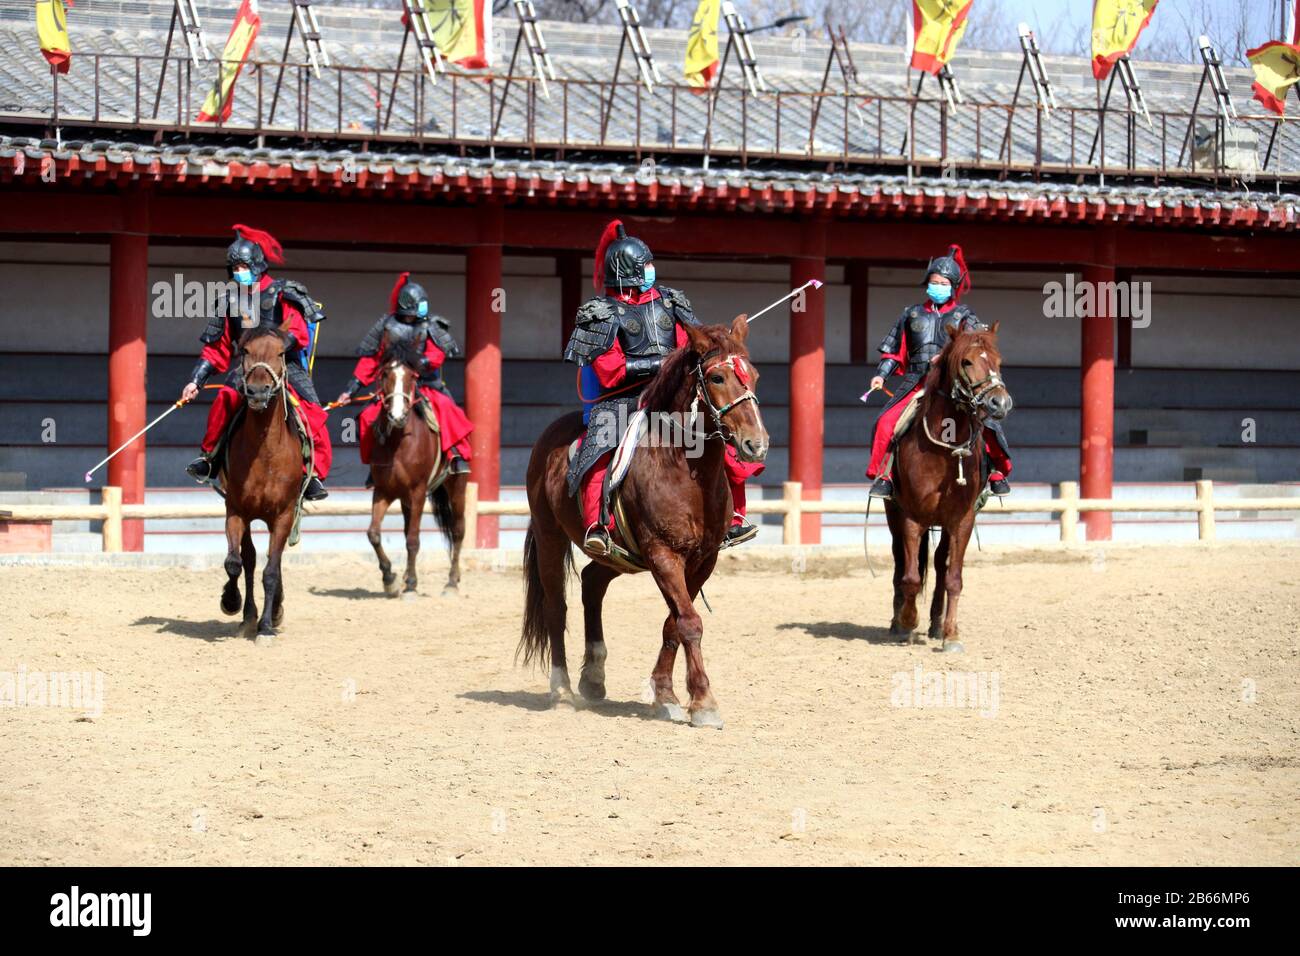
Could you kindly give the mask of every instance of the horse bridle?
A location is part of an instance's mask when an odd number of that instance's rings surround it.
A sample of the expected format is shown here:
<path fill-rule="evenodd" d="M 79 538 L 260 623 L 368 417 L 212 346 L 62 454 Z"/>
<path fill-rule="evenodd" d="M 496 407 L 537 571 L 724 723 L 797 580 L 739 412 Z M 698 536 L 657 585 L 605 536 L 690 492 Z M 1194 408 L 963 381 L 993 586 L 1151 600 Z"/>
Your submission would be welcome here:
<path fill-rule="evenodd" d="M 388 404 L 396 393 L 381 391 L 381 402 L 384 412 L 382 420 L 379 424 L 380 434 L 386 436 L 389 432 L 391 417 L 388 408 Z M 407 416 L 412 412 L 417 400 L 419 375 L 412 372 L 410 390 L 404 392 L 408 401 Z M 406 368 L 411 372 L 410 368 L 402 363 L 393 363 Z"/>
<path fill-rule="evenodd" d="M 701 400 L 712 415 L 717 426 L 716 430 L 705 435 L 706 440 L 715 437 L 720 437 L 727 442 L 731 442 L 731 435 L 722 418 L 738 406 L 747 401 L 752 401 L 756 407 L 760 404 L 756 396 L 748 386 L 749 373 L 744 369 L 744 359 L 736 354 L 729 355 L 726 359 L 719 359 L 706 366 L 706 362 L 721 354 L 721 350 L 714 350 L 703 356 L 697 358 L 694 370 L 697 379 L 696 388 L 696 396 L 691 406 L 692 417 L 696 414 Z M 744 393 L 721 407 L 714 405 L 705 383 L 707 376 L 717 369 L 724 367 L 729 368 L 745 388 Z"/>
<path fill-rule="evenodd" d="M 963 366 L 954 380 L 949 393 L 959 411 L 965 411 L 970 422 L 970 435 L 964 443 L 950 443 L 935 437 L 930 428 L 927 416 L 921 413 L 923 430 L 928 440 L 934 444 L 950 451 L 958 466 L 957 484 L 963 486 L 967 484 L 964 472 L 964 459 L 972 455 L 977 441 L 982 434 L 988 412 L 987 397 L 992 390 L 1004 385 L 997 370 L 991 370 L 987 376 L 978 382 L 971 382 Z"/>
<path fill-rule="evenodd" d="M 287 403 L 287 393 L 284 388 L 287 371 L 287 362 L 282 351 L 281 356 L 281 367 L 278 373 L 268 362 L 258 361 L 249 367 L 242 359 L 248 355 L 245 351 L 241 357 L 241 365 L 243 374 L 241 389 L 246 400 L 250 399 L 249 388 L 249 375 L 260 368 L 267 370 L 272 379 L 272 395 L 278 393 L 283 394 Z"/>

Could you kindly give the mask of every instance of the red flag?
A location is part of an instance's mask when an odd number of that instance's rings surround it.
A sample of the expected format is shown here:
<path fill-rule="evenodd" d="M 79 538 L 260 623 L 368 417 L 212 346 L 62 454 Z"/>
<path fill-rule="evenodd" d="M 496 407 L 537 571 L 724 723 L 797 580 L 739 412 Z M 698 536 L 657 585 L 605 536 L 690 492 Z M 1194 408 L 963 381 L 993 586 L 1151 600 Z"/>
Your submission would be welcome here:
<path fill-rule="evenodd" d="M 229 120 L 232 110 L 234 85 L 260 30 L 261 22 L 256 0 L 243 0 L 235 18 L 222 55 L 218 77 L 208 94 L 195 122 L 216 122 L 218 115 L 223 123 Z"/>

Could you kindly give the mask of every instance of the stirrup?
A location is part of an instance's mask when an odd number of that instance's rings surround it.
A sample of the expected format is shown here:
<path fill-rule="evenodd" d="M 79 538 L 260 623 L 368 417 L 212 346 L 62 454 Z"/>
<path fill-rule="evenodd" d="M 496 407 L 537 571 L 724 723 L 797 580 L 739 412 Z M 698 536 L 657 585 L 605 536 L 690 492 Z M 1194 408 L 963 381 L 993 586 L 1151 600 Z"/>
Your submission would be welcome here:
<path fill-rule="evenodd" d="M 875 479 L 869 491 L 869 496 L 872 497 L 886 499 L 892 498 L 894 491 L 892 483 L 889 478 L 882 475 Z"/>
<path fill-rule="evenodd" d="M 185 470 L 195 481 L 201 484 L 209 484 L 212 478 L 212 461 L 207 455 L 201 455 L 187 465 Z"/>
<path fill-rule="evenodd" d="M 990 481 L 988 487 L 991 494 L 999 496 L 1005 496 L 1011 494 L 1011 489 L 1007 479 L 1005 477 Z"/>
<path fill-rule="evenodd" d="M 317 501 L 328 497 L 328 492 L 323 483 L 318 477 L 312 476 L 309 480 L 304 491 L 304 499 L 308 501 Z"/>
<path fill-rule="evenodd" d="M 452 455 L 450 462 L 449 474 L 454 475 L 469 474 L 471 470 L 469 462 L 459 455 Z"/>
<path fill-rule="evenodd" d="M 598 557 L 607 557 L 612 551 L 612 543 L 608 531 L 597 522 L 587 529 L 583 544 L 583 550 L 590 555 Z"/>
<path fill-rule="evenodd" d="M 720 546 L 720 550 L 747 542 L 755 538 L 759 529 L 742 518 L 742 524 L 732 524 L 728 530 Z"/>

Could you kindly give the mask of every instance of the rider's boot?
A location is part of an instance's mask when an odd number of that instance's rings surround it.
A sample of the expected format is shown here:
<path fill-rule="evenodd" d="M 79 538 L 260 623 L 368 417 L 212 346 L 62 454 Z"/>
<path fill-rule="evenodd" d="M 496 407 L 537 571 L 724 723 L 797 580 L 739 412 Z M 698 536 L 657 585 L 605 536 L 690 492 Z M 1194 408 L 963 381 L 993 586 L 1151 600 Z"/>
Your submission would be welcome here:
<path fill-rule="evenodd" d="M 313 475 L 309 480 L 304 491 L 304 499 L 310 501 L 317 501 L 328 497 L 328 492 L 323 483 L 319 478 Z"/>
<path fill-rule="evenodd" d="M 869 491 L 871 497 L 886 499 L 892 498 L 894 491 L 892 483 L 887 476 L 883 475 L 876 478 Z"/>
<path fill-rule="evenodd" d="M 600 522 L 596 522 L 587 530 L 583 544 L 583 550 L 591 556 L 603 557 L 611 554 L 612 546 L 610 536 L 607 530 Z"/>
<path fill-rule="evenodd" d="M 460 455 L 454 451 L 451 453 L 449 472 L 452 475 L 470 474 L 470 463 Z"/>
<path fill-rule="evenodd" d="M 211 480 L 212 476 L 212 462 L 210 456 L 204 453 L 190 463 L 186 468 L 186 472 L 200 484 L 204 484 Z"/>
<path fill-rule="evenodd" d="M 1008 481 L 1002 473 L 995 471 L 990 473 L 989 478 L 989 489 L 992 494 L 1000 496 L 1010 495 L 1011 491 Z"/>
<path fill-rule="evenodd" d="M 752 540 L 758 534 L 758 529 L 755 525 L 751 524 L 742 516 L 737 513 L 733 522 L 729 528 L 720 547 L 724 549 L 733 546 Z"/>

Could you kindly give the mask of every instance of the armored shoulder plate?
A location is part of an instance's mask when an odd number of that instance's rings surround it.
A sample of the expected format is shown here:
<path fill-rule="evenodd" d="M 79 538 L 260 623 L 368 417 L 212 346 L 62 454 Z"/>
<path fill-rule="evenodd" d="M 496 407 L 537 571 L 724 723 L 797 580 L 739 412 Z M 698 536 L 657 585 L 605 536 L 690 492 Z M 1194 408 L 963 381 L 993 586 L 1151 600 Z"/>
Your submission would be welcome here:
<path fill-rule="evenodd" d="M 374 323 L 364 336 L 356 351 L 358 357 L 374 356 L 378 353 L 381 343 L 384 329 L 388 316 L 383 316 Z"/>
<path fill-rule="evenodd" d="M 581 305 L 576 313 L 575 327 L 564 354 L 564 359 L 582 366 L 588 364 L 611 347 L 617 333 L 614 310 L 609 302 L 602 298 L 594 298 Z"/>
<path fill-rule="evenodd" d="M 689 300 L 682 291 L 669 287 L 659 286 L 659 292 L 665 303 L 666 307 L 681 324 L 695 325 L 699 324 Z"/>
<path fill-rule="evenodd" d="M 225 330 L 228 319 L 223 303 L 214 303 L 213 307 L 205 328 L 200 337 L 200 341 L 207 345 L 212 344 L 220 340 Z"/>
<path fill-rule="evenodd" d="M 452 334 L 448 320 L 444 316 L 434 315 L 430 317 L 429 333 L 435 343 L 445 354 L 447 358 L 460 358 L 464 353 Z"/>
<path fill-rule="evenodd" d="M 326 316 L 303 284 L 294 280 L 278 280 L 271 285 L 280 285 L 280 294 L 282 298 L 295 306 L 302 314 L 308 323 L 316 323 L 325 320 Z"/>

